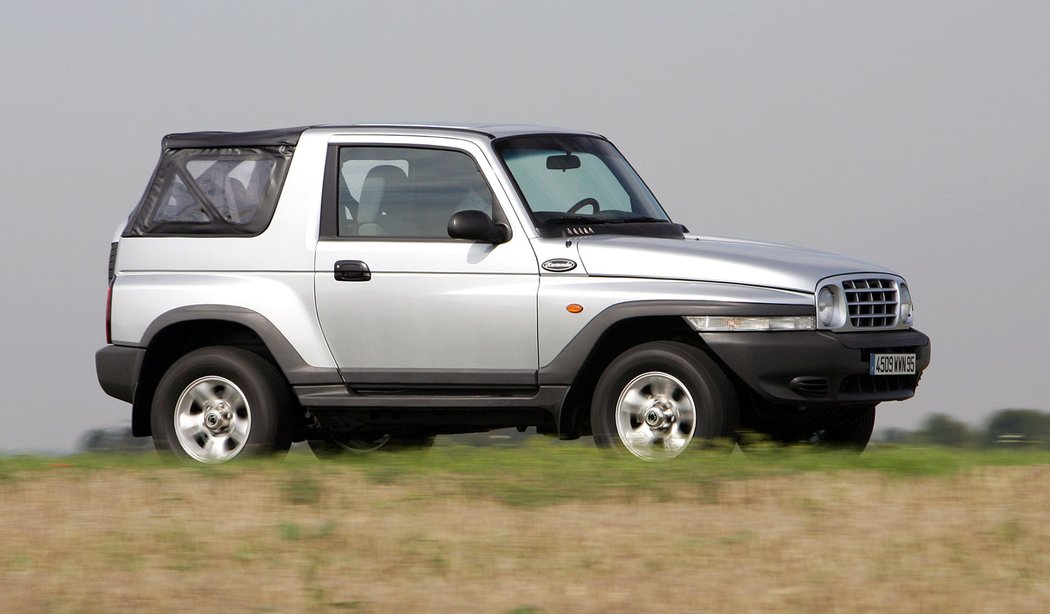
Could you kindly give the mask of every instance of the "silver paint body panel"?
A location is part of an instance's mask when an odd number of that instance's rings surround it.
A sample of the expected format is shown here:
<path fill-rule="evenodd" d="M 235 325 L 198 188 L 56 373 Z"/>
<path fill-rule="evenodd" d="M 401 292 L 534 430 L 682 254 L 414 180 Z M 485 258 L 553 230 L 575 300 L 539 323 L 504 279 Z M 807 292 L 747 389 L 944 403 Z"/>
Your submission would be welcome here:
<path fill-rule="evenodd" d="M 689 235 L 683 240 L 603 235 L 579 239 L 579 251 L 588 273 L 595 276 L 635 277 L 703 281 L 786 289 L 812 293 L 821 279 L 829 276 L 856 273 L 887 273 L 882 267 L 843 256 L 788 246 L 740 240 Z"/>
<path fill-rule="evenodd" d="M 537 358 L 536 295 L 538 284 L 538 267 L 535 254 L 515 212 L 505 211 L 513 235 L 509 242 L 496 246 L 457 240 L 321 240 L 317 245 L 315 266 L 317 312 L 336 363 L 342 368 L 359 369 L 536 370 Z M 420 145 L 457 149 L 474 158 L 500 203 L 509 200 L 483 149 L 470 139 L 375 134 L 371 135 L 334 135 L 329 142 L 344 145 Z M 337 282 L 332 274 L 335 261 L 350 259 L 365 262 L 373 275 L 369 282 Z"/>
<path fill-rule="evenodd" d="M 113 343 L 138 346 L 153 320 L 172 309 L 196 305 L 227 305 L 256 311 L 275 325 L 310 366 L 323 368 L 449 370 L 534 370 L 550 363 L 596 314 L 616 303 L 644 300 L 720 301 L 739 303 L 812 305 L 820 279 L 851 273 L 890 273 L 883 268 L 848 258 L 790 247 L 689 235 L 683 240 L 606 235 L 568 239 L 541 239 L 511 180 L 491 147 L 491 136 L 560 131 L 552 128 L 483 125 L 459 127 L 363 126 L 309 128 L 301 135 L 273 218 L 267 229 L 256 237 L 137 237 L 120 239 L 113 294 Z M 329 144 L 395 144 L 452 147 L 474 156 L 506 216 L 513 239 L 498 246 L 462 241 L 318 240 L 325 161 Z M 361 260 L 372 270 L 369 282 L 336 282 L 332 271 L 336 260 Z M 568 272 L 549 272 L 538 265 L 550 259 L 569 259 L 579 265 Z M 564 308 L 571 302 L 583 305 L 584 311 L 574 315 Z"/>

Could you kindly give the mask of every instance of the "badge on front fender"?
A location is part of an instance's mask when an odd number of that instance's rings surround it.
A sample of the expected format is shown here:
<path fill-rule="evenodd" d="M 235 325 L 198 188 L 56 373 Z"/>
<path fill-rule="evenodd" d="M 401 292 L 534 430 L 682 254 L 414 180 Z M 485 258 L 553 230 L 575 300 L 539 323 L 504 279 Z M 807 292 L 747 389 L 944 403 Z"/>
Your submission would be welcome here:
<path fill-rule="evenodd" d="M 552 272 L 565 272 L 570 271 L 576 268 L 577 264 L 575 261 L 561 258 L 557 258 L 553 259 L 550 259 L 542 263 L 541 267 L 545 270 Z"/>

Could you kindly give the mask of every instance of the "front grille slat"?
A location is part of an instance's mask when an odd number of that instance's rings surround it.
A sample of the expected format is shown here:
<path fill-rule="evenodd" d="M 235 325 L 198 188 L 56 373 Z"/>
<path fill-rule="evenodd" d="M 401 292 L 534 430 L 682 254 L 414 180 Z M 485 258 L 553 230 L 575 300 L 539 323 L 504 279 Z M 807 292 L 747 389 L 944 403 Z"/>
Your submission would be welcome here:
<path fill-rule="evenodd" d="M 893 279 L 877 278 L 861 278 L 857 279 L 844 280 L 841 285 L 844 292 L 849 320 L 852 327 L 860 329 L 888 328 L 897 325 L 899 298 L 896 283 Z"/>

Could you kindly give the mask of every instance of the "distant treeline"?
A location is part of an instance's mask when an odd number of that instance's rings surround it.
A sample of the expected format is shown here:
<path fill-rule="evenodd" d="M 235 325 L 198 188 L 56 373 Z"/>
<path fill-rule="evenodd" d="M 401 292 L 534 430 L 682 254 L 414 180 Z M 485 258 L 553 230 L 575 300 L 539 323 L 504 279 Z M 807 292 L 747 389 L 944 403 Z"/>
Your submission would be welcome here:
<path fill-rule="evenodd" d="M 923 423 L 919 430 L 912 431 L 895 428 L 882 429 L 876 435 L 876 441 L 884 443 L 935 445 L 953 447 L 1035 447 L 1050 449 L 1050 413 L 1025 409 L 1005 409 L 994 413 L 983 427 L 974 427 L 949 415 L 940 413 L 930 415 Z"/>

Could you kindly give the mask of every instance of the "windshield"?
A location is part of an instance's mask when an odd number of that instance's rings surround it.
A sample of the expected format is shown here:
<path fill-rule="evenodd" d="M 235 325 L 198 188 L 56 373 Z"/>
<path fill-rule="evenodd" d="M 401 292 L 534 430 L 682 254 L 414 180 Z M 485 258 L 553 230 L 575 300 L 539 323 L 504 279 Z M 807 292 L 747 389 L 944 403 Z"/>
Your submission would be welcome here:
<path fill-rule="evenodd" d="M 531 135 L 498 140 L 494 146 L 516 183 L 537 226 L 546 227 L 562 225 L 670 222 L 665 212 L 634 170 L 614 146 L 602 138 L 576 135 Z"/>

